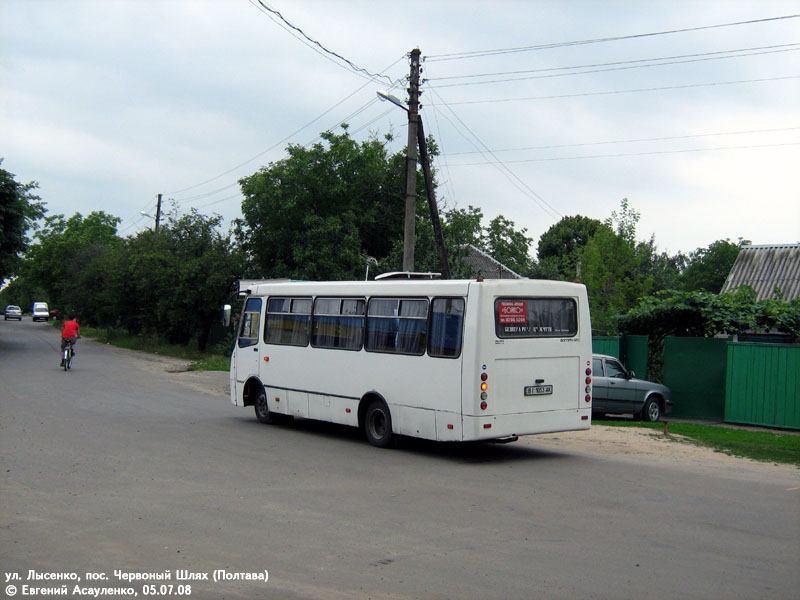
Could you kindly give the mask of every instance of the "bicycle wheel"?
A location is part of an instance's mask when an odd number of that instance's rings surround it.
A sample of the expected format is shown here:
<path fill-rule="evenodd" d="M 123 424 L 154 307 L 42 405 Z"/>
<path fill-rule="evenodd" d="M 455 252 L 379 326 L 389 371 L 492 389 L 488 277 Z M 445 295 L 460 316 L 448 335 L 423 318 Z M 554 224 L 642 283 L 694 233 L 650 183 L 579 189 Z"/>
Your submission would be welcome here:
<path fill-rule="evenodd" d="M 71 350 L 68 345 L 63 352 L 63 359 L 62 363 L 65 371 L 69 370 L 71 367 L 71 362 L 72 358 L 71 354 Z"/>

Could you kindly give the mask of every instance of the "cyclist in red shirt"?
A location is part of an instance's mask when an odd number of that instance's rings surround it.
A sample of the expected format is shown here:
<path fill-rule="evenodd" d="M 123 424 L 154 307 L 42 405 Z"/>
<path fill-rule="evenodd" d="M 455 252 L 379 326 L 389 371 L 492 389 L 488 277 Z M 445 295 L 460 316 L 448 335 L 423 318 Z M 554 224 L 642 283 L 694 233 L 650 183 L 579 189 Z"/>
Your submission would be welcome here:
<path fill-rule="evenodd" d="M 77 338 L 80 337 L 80 327 L 76 319 L 74 314 L 69 314 L 69 319 L 63 323 L 61 338 L 61 350 L 62 356 L 65 345 L 69 340 L 72 344 L 73 350 L 73 355 L 76 354 L 74 350 Z"/>

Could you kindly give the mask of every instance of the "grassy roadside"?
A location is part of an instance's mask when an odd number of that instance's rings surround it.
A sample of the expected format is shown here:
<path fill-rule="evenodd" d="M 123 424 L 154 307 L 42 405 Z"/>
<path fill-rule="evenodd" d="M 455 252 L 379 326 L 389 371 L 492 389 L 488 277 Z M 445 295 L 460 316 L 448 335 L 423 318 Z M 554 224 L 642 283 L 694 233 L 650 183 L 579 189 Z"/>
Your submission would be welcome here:
<path fill-rule="evenodd" d="M 674 422 L 670 421 L 668 427 L 668 433 L 686 437 L 691 443 L 712 448 L 717 451 L 735 456 L 745 457 L 761 461 L 796 465 L 800 467 L 800 435 L 768 431 L 754 431 L 737 427 L 718 425 Z M 635 421 L 627 421 L 603 420 L 597 424 L 621 427 L 642 427 L 663 431 L 664 423 L 650 423 Z"/>
<path fill-rule="evenodd" d="M 228 371 L 230 364 L 230 356 L 223 356 L 206 352 L 200 352 L 195 343 L 186 346 L 167 343 L 155 336 L 133 336 L 122 330 L 85 327 L 81 326 L 81 335 L 95 340 L 102 343 L 107 343 L 118 347 L 162 355 L 192 361 L 189 370 Z M 54 322 L 54 326 L 61 328 L 61 322 Z"/>

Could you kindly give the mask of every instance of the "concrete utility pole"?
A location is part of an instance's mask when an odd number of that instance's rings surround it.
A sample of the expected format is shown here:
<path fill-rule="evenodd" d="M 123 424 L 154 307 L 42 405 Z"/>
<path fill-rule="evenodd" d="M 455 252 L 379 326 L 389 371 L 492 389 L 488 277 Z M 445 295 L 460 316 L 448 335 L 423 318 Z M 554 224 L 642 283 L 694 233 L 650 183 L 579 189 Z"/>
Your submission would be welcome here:
<path fill-rule="evenodd" d="M 419 71 L 421 51 L 417 48 L 411 51 L 410 56 L 409 96 L 408 119 L 408 134 L 406 168 L 406 193 L 403 261 L 403 271 L 414 271 L 415 225 L 416 201 L 417 136 L 419 86 Z"/>
<path fill-rule="evenodd" d="M 159 229 L 161 212 L 162 195 L 160 192 L 157 197 L 157 208 L 155 220 L 155 226 L 154 230 L 157 235 Z"/>

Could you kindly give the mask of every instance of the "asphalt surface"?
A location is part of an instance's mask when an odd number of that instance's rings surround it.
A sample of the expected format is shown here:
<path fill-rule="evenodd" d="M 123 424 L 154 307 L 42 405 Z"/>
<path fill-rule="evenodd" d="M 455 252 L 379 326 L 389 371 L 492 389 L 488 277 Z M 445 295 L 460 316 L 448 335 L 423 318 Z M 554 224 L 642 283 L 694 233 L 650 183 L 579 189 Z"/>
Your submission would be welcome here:
<path fill-rule="evenodd" d="M 21 597 L 23 590 L 64 586 L 71 598 L 84 587 L 128 587 L 139 596 L 209 598 L 565 598 L 799 598 L 800 586 L 800 478 L 775 473 L 744 477 L 732 472 L 615 460 L 601 454 L 539 449 L 534 436 L 509 445 L 405 442 L 396 450 L 371 448 L 354 429 L 306 421 L 274 426 L 259 425 L 250 409 L 233 407 L 224 393 L 208 393 L 183 374 L 166 372 L 164 366 L 141 355 L 86 340 L 79 341 L 73 370 L 67 373 L 58 368 L 58 332 L 48 324 L 0 322 L 0 556 L 6 597 Z M 146 573 L 169 574 L 170 580 L 141 580 Z M 81 582 L 30 578 L 43 576 L 78 577 Z M 213 582 L 222 570 L 229 578 Z"/>

